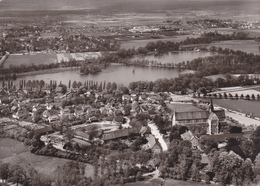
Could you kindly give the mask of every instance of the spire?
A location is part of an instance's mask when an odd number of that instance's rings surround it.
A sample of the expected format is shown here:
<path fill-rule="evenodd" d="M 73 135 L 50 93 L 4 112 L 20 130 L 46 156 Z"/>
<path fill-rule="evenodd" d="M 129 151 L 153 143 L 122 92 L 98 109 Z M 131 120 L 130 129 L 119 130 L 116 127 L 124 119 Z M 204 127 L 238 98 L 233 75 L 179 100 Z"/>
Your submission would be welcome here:
<path fill-rule="evenodd" d="M 212 97 L 211 99 L 209 109 L 210 112 L 214 112 L 214 107 Z"/>

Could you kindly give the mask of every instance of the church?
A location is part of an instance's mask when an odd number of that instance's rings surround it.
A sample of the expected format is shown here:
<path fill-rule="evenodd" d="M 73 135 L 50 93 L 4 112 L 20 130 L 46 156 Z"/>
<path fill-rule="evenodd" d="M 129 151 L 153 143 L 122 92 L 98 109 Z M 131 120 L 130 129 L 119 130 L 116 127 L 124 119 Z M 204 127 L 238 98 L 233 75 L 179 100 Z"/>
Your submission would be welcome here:
<path fill-rule="evenodd" d="M 192 104 L 183 103 L 177 104 L 171 104 L 171 109 L 173 110 L 172 125 L 172 126 L 176 125 L 180 125 L 188 127 L 202 127 L 206 129 L 207 133 L 207 134 L 211 135 L 212 134 L 218 134 L 220 131 L 221 124 L 226 122 L 225 110 L 221 109 L 214 109 L 213 103 L 211 101 L 211 103 L 207 109 L 198 108 Z"/>

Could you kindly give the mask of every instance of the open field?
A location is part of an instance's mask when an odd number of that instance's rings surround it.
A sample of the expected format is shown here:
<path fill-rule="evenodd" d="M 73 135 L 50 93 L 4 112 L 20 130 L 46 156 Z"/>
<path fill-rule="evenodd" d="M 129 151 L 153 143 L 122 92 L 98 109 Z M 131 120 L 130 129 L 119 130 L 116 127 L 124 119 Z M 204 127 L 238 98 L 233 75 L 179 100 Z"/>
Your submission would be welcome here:
<path fill-rule="evenodd" d="M 57 59 L 56 54 L 51 54 L 38 53 L 34 54 L 11 54 L 5 62 L 4 65 L 5 68 L 7 68 L 11 65 L 19 65 L 23 64 L 27 65 L 36 64 L 34 65 L 45 64 L 56 63 L 57 61 Z"/>
<path fill-rule="evenodd" d="M 7 68 L 11 65 L 22 65 L 20 64 L 29 65 L 33 64 L 35 65 L 44 64 L 59 63 L 63 61 L 66 62 L 73 59 L 80 61 L 83 61 L 87 59 L 97 58 L 97 57 L 101 56 L 101 53 L 99 52 L 86 52 L 82 53 L 57 53 L 59 54 L 53 53 L 41 53 L 21 54 L 11 54 L 5 62 L 4 65 L 5 68 Z"/>
<path fill-rule="evenodd" d="M 218 105 L 218 106 L 233 110 L 239 112 L 244 113 L 250 115 L 256 116 L 256 117 L 260 118 L 260 111 L 259 113 L 260 107 L 260 102 L 255 100 L 249 100 L 251 101 L 243 100 L 239 100 L 221 99 L 214 99 L 214 104 Z M 222 88 L 218 91 L 210 93 L 212 94 L 216 94 L 220 93 L 223 95 L 224 93 L 228 94 L 232 94 L 234 97 L 237 93 L 238 97 L 240 97 L 242 93 L 244 96 L 249 95 L 251 99 L 252 94 L 254 94 L 256 98 L 259 93 L 260 95 L 260 87 L 259 85 L 255 85 L 253 86 L 244 86 L 230 87 Z"/>
<path fill-rule="evenodd" d="M 18 165 L 22 166 L 25 170 L 30 170 L 28 169 L 33 168 L 37 170 L 38 172 L 50 177 L 50 178 L 54 176 L 54 173 L 57 168 L 62 166 L 71 160 L 56 158 L 48 156 L 41 156 L 35 155 L 29 152 L 28 147 L 24 146 L 23 143 L 17 141 L 12 139 L 8 139 L 6 138 L 0 140 L 0 149 L 1 147 L 0 156 L 0 162 L 5 163 L 9 163 L 13 165 Z M 86 164 L 86 176 L 93 176 L 94 174 L 94 168 L 91 164 Z"/>
<path fill-rule="evenodd" d="M 4 138 L 6 139 L 1 139 L 0 142 L 0 160 L 6 158 L 10 157 L 14 155 L 20 154 L 28 151 L 28 147 L 24 146 L 21 142 L 18 142 L 12 139 Z"/>
<path fill-rule="evenodd" d="M 259 113 L 260 107 L 260 102 L 258 101 L 254 101 L 238 100 L 220 99 L 215 99 L 213 100 L 214 104 L 215 104 L 222 107 L 236 111 L 247 114 L 252 114 L 252 115 L 260 118 L 260 111 Z"/>

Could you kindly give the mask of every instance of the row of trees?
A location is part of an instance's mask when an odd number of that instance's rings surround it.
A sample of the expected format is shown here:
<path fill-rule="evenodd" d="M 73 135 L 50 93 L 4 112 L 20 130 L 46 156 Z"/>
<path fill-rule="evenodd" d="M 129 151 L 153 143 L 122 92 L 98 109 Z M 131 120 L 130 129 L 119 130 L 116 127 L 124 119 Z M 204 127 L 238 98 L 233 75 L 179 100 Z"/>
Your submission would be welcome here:
<path fill-rule="evenodd" d="M 217 88 L 229 86 L 235 86 L 250 85 L 255 84 L 255 82 L 247 76 L 242 75 L 237 78 L 232 76 L 228 74 L 223 78 L 219 78 L 215 80 L 215 81 L 209 78 L 204 77 L 201 72 L 195 72 L 197 73 L 181 75 L 179 77 L 168 79 L 159 79 L 153 82 L 151 80 L 150 82 L 146 81 L 131 82 L 129 85 L 129 89 L 133 91 L 140 92 L 146 91 L 165 92 L 165 91 L 172 92 L 180 92 L 183 94 L 187 93 L 189 89 L 193 91 L 194 92 L 198 92 L 206 95 L 208 91 L 209 92 Z M 256 83 L 260 83 L 259 79 L 255 79 Z M 241 81 L 241 79 L 245 79 L 245 81 Z"/>
<path fill-rule="evenodd" d="M 211 51 L 217 52 L 220 54 L 225 54 L 223 55 L 218 55 L 202 58 L 198 58 L 191 61 L 187 61 L 186 63 L 182 64 L 182 67 L 188 69 L 195 70 L 202 73 L 205 76 L 209 75 L 224 74 L 230 73 L 235 74 L 259 74 L 260 70 L 259 71 L 260 67 L 259 64 L 260 56 L 250 53 L 251 54 L 241 51 L 235 51 L 231 49 L 225 49 L 213 47 L 212 46 Z"/>
<path fill-rule="evenodd" d="M 260 101 L 260 94 L 257 94 L 255 97 L 255 94 L 250 94 L 252 95 L 247 94 L 245 97 L 244 94 L 241 94 L 240 97 L 237 93 L 233 96 L 230 92 L 229 94 L 225 93 L 223 95 L 220 93 L 216 94 L 204 94 L 203 97 L 207 97 L 217 99 L 229 99 L 240 100 L 238 99 L 245 100 L 255 100 Z M 198 97 L 200 97 L 200 93 L 199 92 Z M 196 97 L 195 93 L 194 96 L 195 97 Z"/>

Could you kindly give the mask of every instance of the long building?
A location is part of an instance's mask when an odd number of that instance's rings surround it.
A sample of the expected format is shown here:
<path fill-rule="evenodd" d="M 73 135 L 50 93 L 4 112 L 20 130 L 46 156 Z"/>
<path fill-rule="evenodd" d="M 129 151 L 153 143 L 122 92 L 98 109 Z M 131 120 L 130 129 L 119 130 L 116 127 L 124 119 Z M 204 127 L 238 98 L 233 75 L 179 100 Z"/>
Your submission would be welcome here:
<path fill-rule="evenodd" d="M 195 105 L 189 104 L 173 104 L 172 103 L 171 108 L 173 110 L 172 125 L 178 125 L 187 126 L 188 128 L 192 126 L 204 127 L 206 130 L 208 135 L 209 134 L 218 134 L 222 123 L 225 123 L 226 120 L 225 111 L 221 109 L 222 110 L 215 110 L 213 106 L 213 104 L 211 104 L 207 110 L 202 109 L 194 106 Z"/>

